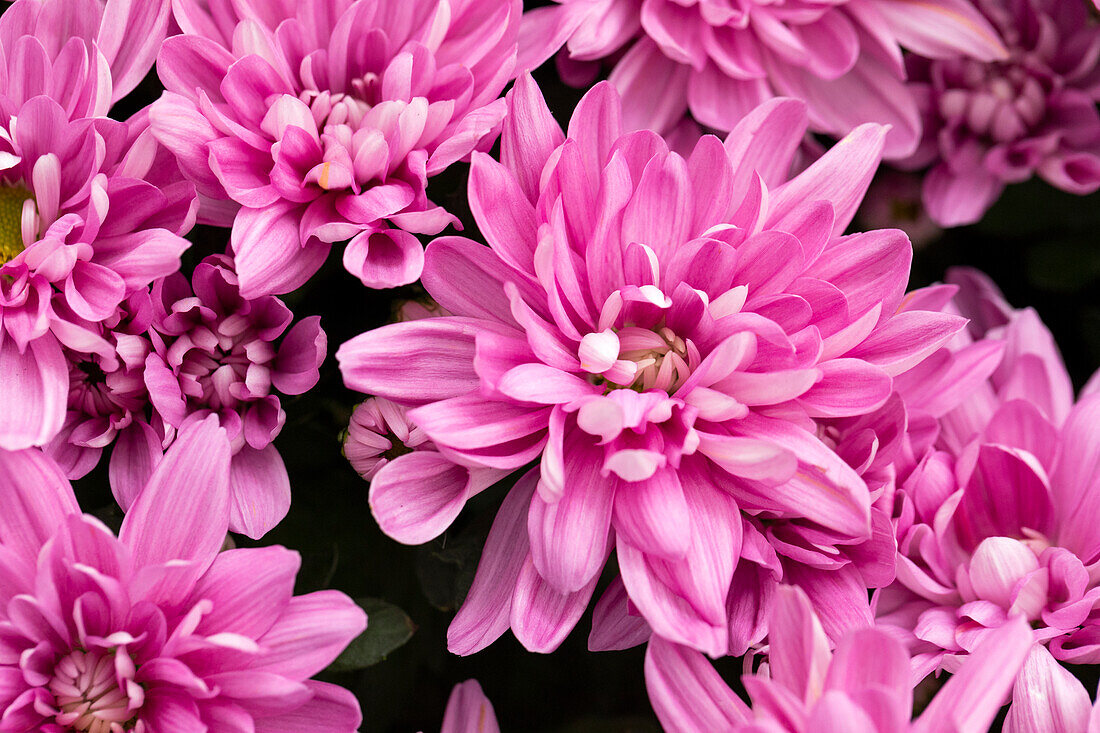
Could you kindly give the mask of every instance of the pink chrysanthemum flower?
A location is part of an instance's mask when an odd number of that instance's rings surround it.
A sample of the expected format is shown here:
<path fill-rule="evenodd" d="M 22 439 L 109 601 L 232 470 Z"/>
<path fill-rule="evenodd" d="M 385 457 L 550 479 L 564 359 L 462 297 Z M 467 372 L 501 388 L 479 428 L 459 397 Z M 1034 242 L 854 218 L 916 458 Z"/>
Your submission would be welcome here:
<path fill-rule="evenodd" d="M 293 313 L 274 295 L 248 299 L 241 297 L 232 261 L 222 254 L 204 259 L 196 268 L 190 283 L 179 272 L 154 284 L 152 294 L 151 351 L 144 361 L 144 380 L 155 415 L 134 425 L 134 433 L 116 446 L 112 462 L 115 496 L 126 510 L 176 431 L 193 421 L 214 413 L 228 433 L 233 450 L 230 477 L 232 502 L 229 529 L 257 539 L 283 519 L 290 505 L 290 487 L 286 469 L 273 442 L 286 420 L 278 394 L 297 395 L 308 391 L 319 379 L 319 367 L 327 354 L 327 339 L 317 316 L 305 318 L 292 325 Z"/>
<path fill-rule="evenodd" d="M 923 182 L 923 202 L 931 217 L 943 227 L 976 223 L 1006 187 L 1037 175 L 1058 188 L 1079 195 L 1100 189 L 1100 116 L 1095 105 L 1100 98 L 1100 27 L 1083 2 L 1056 0 L 979 0 L 976 4 L 1001 33 L 1009 50 L 1008 58 L 990 63 L 971 59 L 910 59 L 912 86 L 926 120 L 922 145 L 905 166 L 917 168 L 932 165 Z"/>
<path fill-rule="evenodd" d="M 183 431 L 128 512 L 117 538 L 97 519 L 81 513 L 68 481 L 54 463 L 36 449 L 0 453 L 0 475 L 6 506 L 0 514 L 0 553 L 4 578 L 0 590 L 0 730 L 5 733 L 83 731 L 106 733 L 169 731 L 353 732 L 362 718 L 355 698 L 342 688 L 308 679 L 326 666 L 365 626 L 365 614 L 345 595 L 329 590 L 293 598 L 293 585 L 300 561 L 297 554 L 282 547 L 222 551 L 230 509 L 228 470 L 230 449 L 224 432 L 212 417 Z"/>
<path fill-rule="evenodd" d="M 119 306 L 131 295 L 180 267 L 179 255 L 189 244 L 181 237 L 194 222 L 194 187 L 187 182 L 170 182 L 171 160 L 163 161 L 142 117 L 124 123 L 101 117 L 79 117 L 104 110 L 110 99 L 111 75 L 103 57 L 95 52 L 96 35 L 71 37 L 59 53 L 58 28 L 69 28 L 69 3 L 19 0 L 0 19 L 0 42 L 10 63 L 15 63 L 10 82 L 0 96 L 0 419 L 0 446 L 10 450 L 47 443 L 62 429 L 71 383 L 65 349 L 109 358 L 115 347 L 102 336 L 102 325 L 117 318 Z M 94 2 L 72 4 L 73 31 L 98 29 L 100 5 Z M 115 10 L 126 3 L 107 3 Z"/>
<path fill-rule="evenodd" d="M 429 245 L 423 282 L 431 295 L 454 316 L 394 324 L 362 335 L 342 346 L 337 355 L 348 386 L 414 407 L 408 414 L 443 455 L 465 464 L 512 470 L 538 459 L 541 467 L 520 480 L 499 511 L 470 594 L 450 630 L 450 646 L 463 654 L 478 650 L 509 627 L 531 648 L 546 650 L 558 645 L 583 611 L 613 547 L 629 597 L 657 633 L 720 656 L 729 648 L 727 599 L 739 554 L 757 561 L 763 552 L 786 554 L 797 566 L 801 542 L 829 548 L 866 544 L 872 537 L 870 495 L 863 479 L 818 437 L 815 419 L 866 415 L 884 405 L 891 392 L 891 376 L 913 366 L 961 327 L 962 319 L 929 312 L 899 313 L 912 250 L 903 233 L 889 230 L 841 237 L 878 163 L 884 130 L 863 126 L 801 174 L 787 182 L 789 161 L 805 132 L 805 106 L 794 100 L 775 100 L 753 113 L 725 142 L 705 136 L 687 160 L 671 152 L 653 131 L 624 134 L 614 87 L 601 83 L 580 102 L 564 137 L 528 76 L 510 94 L 500 164 L 479 153 L 473 159 L 470 187 L 472 210 L 491 247 L 460 238 L 442 238 Z M 800 517 L 809 533 L 777 542 L 742 525 L 752 516 L 764 523 Z M 835 569 L 804 566 L 806 584 Z M 428 487 L 408 494 L 408 503 L 427 502 Z"/>
<path fill-rule="evenodd" d="M 335 241 L 350 240 L 343 251 L 343 265 L 369 287 L 391 287 L 416 281 L 423 267 L 423 249 L 413 233 L 437 233 L 456 219 L 425 197 L 427 179 L 494 141 L 505 109 L 499 94 L 513 73 L 521 11 L 520 0 L 306 0 L 297 3 L 241 2 L 176 2 L 176 18 L 186 33 L 165 42 L 157 66 L 168 93 L 152 107 L 153 128 L 203 194 L 224 204 L 206 208 L 206 218 L 233 226 L 232 245 L 245 297 L 288 292 L 303 284 L 321 265 Z"/>
<path fill-rule="evenodd" d="M 741 679 L 753 702 L 751 709 L 727 685 L 702 654 L 655 637 L 647 651 L 645 670 L 650 698 L 664 729 L 672 733 L 696 733 L 700 731 L 727 731 L 734 733 L 987 733 L 1033 643 L 1027 625 L 1019 620 L 996 631 L 939 691 L 917 719 L 911 721 L 914 691 L 905 646 L 888 632 L 873 627 L 849 631 L 833 651 L 807 598 L 796 587 L 780 587 L 773 617 L 767 666 Z M 1073 721 L 1087 724 L 1088 708 L 1083 719 Z"/>
<path fill-rule="evenodd" d="M 576 63 L 617 57 L 610 78 L 622 94 L 627 128 L 651 128 L 663 134 L 671 132 L 688 110 L 697 122 L 717 130 L 730 130 L 757 105 L 775 96 L 795 97 L 807 101 L 812 128 L 839 137 L 867 122 L 893 125 L 884 147 L 887 158 L 909 155 L 920 139 L 920 118 L 916 102 L 905 86 L 901 47 L 931 58 L 970 56 L 987 62 L 1004 57 L 1004 48 L 990 24 L 965 0 L 559 0 L 559 8 L 534 10 L 533 24 L 544 26 L 545 37 L 566 42 L 566 80 L 579 73 Z"/>
<path fill-rule="evenodd" d="M 912 644 L 917 677 L 938 669 L 954 670 L 990 632 L 1021 616 L 1031 624 L 1037 645 L 1016 685 L 1010 730 L 1029 730 L 1023 722 L 1056 700 L 1068 710 L 1088 707 L 1088 693 L 1055 660 L 1075 664 L 1100 662 L 1100 626 L 1093 610 L 1100 593 L 1094 570 L 1098 558 L 1096 490 L 1100 467 L 1100 394 L 1085 394 L 1074 404 L 1071 384 L 1051 335 L 1032 310 L 1011 310 L 991 281 L 973 271 L 959 271 L 950 278 L 963 286 L 953 306 L 972 318 L 970 334 L 960 335 L 952 346 L 959 349 L 994 343 L 1003 357 L 981 367 L 987 378 L 955 409 L 939 417 L 938 440 L 899 486 L 896 524 L 899 548 L 897 583 L 879 593 L 877 606 L 880 622 L 898 627 Z M 900 386 L 907 399 L 918 405 L 932 397 L 943 381 L 933 373 Z"/>

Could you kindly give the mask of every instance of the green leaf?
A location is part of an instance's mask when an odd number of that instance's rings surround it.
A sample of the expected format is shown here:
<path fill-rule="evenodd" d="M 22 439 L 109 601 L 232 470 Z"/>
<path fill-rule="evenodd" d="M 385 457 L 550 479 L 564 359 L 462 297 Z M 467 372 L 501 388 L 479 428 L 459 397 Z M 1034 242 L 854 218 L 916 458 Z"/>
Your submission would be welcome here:
<path fill-rule="evenodd" d="M 403 645 L 411 638 L 417 627 L 415 623 L 398 607 L 383 600 L 370 598 L 355 599 L 357 604 L 365 610 L 368 616 L 368 628 L 346 648 L 329 667 L 329 671 L 342 672 L 359 670 L 376 664 L 384 660 L 392 652 Z"/>

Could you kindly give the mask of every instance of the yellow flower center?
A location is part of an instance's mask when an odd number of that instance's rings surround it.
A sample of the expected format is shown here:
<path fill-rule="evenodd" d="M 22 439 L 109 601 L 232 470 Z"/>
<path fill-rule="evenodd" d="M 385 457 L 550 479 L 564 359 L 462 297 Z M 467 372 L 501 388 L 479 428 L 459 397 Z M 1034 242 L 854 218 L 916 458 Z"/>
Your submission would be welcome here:
<path fill-rule="evenodd" d="M 23 213 L 26 201 L 32 200 L 32 195 L 25 187 L 0 184 L 0 265 L 10 261 L 20 254 L 25 249 L 22 230 Z"/>

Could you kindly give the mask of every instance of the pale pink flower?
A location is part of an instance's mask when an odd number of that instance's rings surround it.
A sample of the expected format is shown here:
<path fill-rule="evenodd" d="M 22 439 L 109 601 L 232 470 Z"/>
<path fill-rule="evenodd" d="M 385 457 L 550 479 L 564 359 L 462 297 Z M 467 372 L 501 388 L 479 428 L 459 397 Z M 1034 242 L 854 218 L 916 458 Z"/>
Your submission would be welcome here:
<path fill-rule="evenodd" d="M 0 447 L 15 449 L 49 443 L 63 428 L 70 389 L 70 361 L 65 350 L 113 361 L 116 347 L 103 328 L 119 319 L 118 309 L 127 298 L 180 267 L 179 255 L 189 244 L 182 238 L 196 218 L 194 186 L 173 179 L 174 163 L 161 156 L 141 114 L 125 123 L 102 117 L 113 98 L 109 62 L 98 47 L 127 9 L 141 16 L 161 3 L 108 2 L 105 12 L 99 3 L 19 0 L 0 17 L 0 46 L 11 67 L 0 100 L 0 436 Z M 152 58 L 143 40 L 127 39 L 114 59 L 126 75 L 119 84 L 136 83 L 143 73 L 138 60 Z M 74 35 L 61 38 L 62 28 Z M 147 27 L 135 19 L 135 29 Z"/>
<path fill-rule="evenodd" d="M 451 650 L 470 654 L 511 628 L 529 649 L 554 649 L 581 616 L 613 547 L 629 598 L 657 633 L 719 656 L 731 648 L 728 604 L 777 581 L 776 573 L 753 574 L 736 593 L 730 591 L 740 555 L 755 563 L 773 563 L 819 593 L 819 600 L 870 621 L 863 567 L 890 561 L 891 543 L 874 543 L 870 491 L 861 476 L 818 436 L 818 420 L 866 415 L 885 405 L 891 393 L 891 376 L 908 370 L 963 326 L 961 318 L 923 311 L 900 312 L 912 248 L 902 233 L 890 230 L 842 236 L 879 161 L 884 130 L 863 126 L 790 181 L 787 168 L 806 131 L 804 104 L 776 99 L 751 114 L 724 143 L 704 136 L 686 161 L 649 130 L 623 134 L 618 97 L 609 83 L 599 84 L 581 101 L 564 136 L 527 75 L 511 91 L 501 148 L 503 164 L 475 153 L 470 180 L 471 209 L 490 247 L 457 237 L 439 238 L 428 247 L 423 285 L 452 316 L 389 325 L 348 341 L 337 353 L 348 386 L 411 407 L 408 416 L 446 457 L 456 462 L 512 471 L 538 459 L 540 467 L 521 478 L 498 512 L 470 593 L 449 632 Z M 433 507 L 431 484 L 406 487 L 407 505 Z M 433 513 L 424 534 L 442 533 L 450 519 Z"/>
<path fill-rule="evenodd" d="M 899 545 L 897 582 L 877 595 L 879 622 L 897 627 L 912 645 L 916 677 L 938 669 L 955 670 L 992 631 L 1021 616 L 1030 623 L 1038 644 L 1016 684 L 1014 701 L 1010 730 L 1031 730 L 1021 722 L 1038 706 L 1065 705 L 1066 715 L 1074 719 L 1089 705 L 1086 690 L 1057 661 L 1076 664 L 1100 662 L 1100 626 L 1094 610 L 1100 591 L 1092 570 L 1100 556 L 1096 530 L 1098 510 L 1096 488 L 1100 475 L 1100 395 L 1084 395 L 1074 404 L 1072 386 L 1050 334 L 1033 310 L 1014 311 L 986 277 L 967 270 L 952 272 L 950 279 L 962 285 L 952 307 L 971 317 L 970 334 L 960 334 L 952 344 L 956 364 L 941 363 L 937 355 L 896 382 L 901 394 L 915 406 L 931 405 L 959 379 L 960 369 L 983 376 L 981 383 L 968 387 L 963 403 L 938 417 L 937 441 L 899 484 L 896 526 Z"/>
<path fill-rule="evenodd" d="M 531 10 L 531 24 L 540 26 L 549 46 L 565 42 L 568 78 L 580 78 L 577 64 L 610 58 L 614 65 L 610 79 L 624 96 L 624 120 L 628 128 L 651 128 L 663 134 L 671 131 L 688 111 L 697 122 L 718 130 L 730 130 L 757 105 L 778 95 L 805 100 L 813 130 L 840 137 L 866 122 L 893 125 L 885 143 L 885 158 L 908 156 L 921 138 L 921 122 L 916 101 L 904 85 L 903 48 L 930 58 L 972 57 L 986 62 L 1004 58 L 1005 50 L 996 32 L 968 0 L 576 0 L 557 0 L 558 8 Z"/>
<path fill-rule="evenodd" d="M 1027 625 L 1019 618 L 990 635 L 950 680 L 942 687 L 916 720 L 912 720 L 913 686 L 905 646 L 891 634 L 878 628 L 850 630 L 833 650 L 807 598 L 798 588 L 780 587 L 773 615 L 767 664 L 754 674 L 746 674 L 741 680 L 753 703 L 750 708 L 734 693 L 700 653 L 656 637 L 650 642 L 645 663 L 647 687 L 655 710 L 665 729 L 671 733 L 696 733 L 700 731 L 728 731 L 736 733 L 985 733 L 1000 709 L 1033 643 Z M 1070 728 L 1043 728 L 1068 733 Z"/>
<path fill-rule="evenodd" d="M 1088 194 L 1100 188 L 1100 114 L 1095 106 L 1100 97 L 1100 27 L 1083 2 L 1059 0 L 977 0 L 976 5 L 998 30 L 1009 50 L 1005 60 L 909 58 L 911 86 L 926 121 L 921 145 L 905 167 L 933 166 L 924 179 L 923 199 L 930 216 L 943 227 L 975 223 L 998 198 L 1006 185 L 1038 176 L 1058 188 L 1076 194 Z"/>
<path fill-rule="evenodd" d="M 230 510 L 228 467 L 230 449 L 225 433 L 211 417 L 182 432 L 132 506 L 117 538 L 96 518 L 81 513 L 68 481 L 57 466 L 38 450 L 0 451 L 0 481 L 6 501 L 0 516 L 0 730 L 5 733 L 83 731 L 106 733 L 169 731 L 354 732 L 362 719 L 354 695 L 332 684 L 310 681 L 366 626 L 364 612 L 342 593 L 327 590 L 294 598 L 292 589 L 301 558 L 281 546 L 219 552 L 225 538 Z"/>
<path fill-rule="evenodd" d="M 501 90 L 514 75 L 521 0 L 305 0 L 295 3 L 261 1 L 182 0 L 175 4 L 176 19 L 187 34 L 168 39 L 161 52 L 157 69 L 168 92 L 151 108 L 152 124 L 159 140 L 178 156 L 181 168 L 209 201 L 202 214 L 208 221 L 233 226 L 232 246 L 245 297 L 293 291 L 317 271 L 335 242 L 350 240 L 343 249 L 343 265 L 369 287 L 392 287 L 416 281 L 423 267 L 423 249 L 414 233 L 434 234 L 458 220 L 425 197 L 426 180 L 477 150 L 487 149 L 496 138 L 504 112 Z"/>

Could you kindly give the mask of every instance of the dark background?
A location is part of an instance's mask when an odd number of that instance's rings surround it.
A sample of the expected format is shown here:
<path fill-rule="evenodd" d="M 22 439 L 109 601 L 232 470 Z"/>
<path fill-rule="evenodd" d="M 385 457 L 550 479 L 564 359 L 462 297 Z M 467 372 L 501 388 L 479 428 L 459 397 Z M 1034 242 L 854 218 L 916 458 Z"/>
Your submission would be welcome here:
<path fill-rule="evenodd" d="M 368 487 L 341 457 L 341 437 L 354 406 L 363 397 L 344 388 L 333 355 L 340 344 L 365 330 L 386 323 L 398 302 L 423 295 L 416 287 L 370 292 L 342 268 L 337 250 L 321 272 L 301 290 L 284 298 L 299 318 L 318 313 L 329 336 L 330 352 L 317 387 L 303 397 L 283 399 L 289 419 L 276 443 L 288 467 L 295 496 L 288 518 L 260 544 L 283 544 L 302 553 L 298 593 L 334 587 L 356 598 L 384 599 L 400 608 L 416 628 L 410 640 L 380 663 L 357 672 L 327 673 L 324 678 L 350 688 L 362 701 L 365 731 L 438 731 L 452 685 L 476 677 L 495 706 L 502 730 L 570 732 L 659 730 L 647 702 L 642 671 L 643 649 L 595 654 L 586 651 L 590 612 L 554 655 L 529 654 L 508 634 L 471 659 L 447 654 L 445 631 L 472 578 L 480 547 L 506 486 L 497 486 L 473 500 L 450 532 L 422 548 L 403 546 L 385 537 L 374 523 L 367 504 Z M 1100 237 L 1100 196 L 1077 198 L 1035 181 L 1012 187 L 979 225 L 947 232 L 915 253 L 912 286 L 924 285 L 940 279 L 948 266 L 967 264 L 991 274 L 1015 306 L 1034 306 L 1054 333 L 1078 388 L 1100 364 Z M 465 202 L 466 166 L 460 163 L 432 181 L 428 195 L 462 218 L 469 237 L 479 238 Z M 559 122 L 565 125 L 581 93 L 560 84 L 550 63 L 535 74 Z M 83 506 L 116 516 L 107 485 L 104 464 L 76 487 Z M 227 231 L 200 227 L 190 236 L 195 245 L 186 257 L 186 267 L 227 244 Z M 122 119 L 160 94 L 153 75 L 112 113 Z M 718 666 L 732 682 L 740 672 L 740 660 L 723 660 Z"/>

